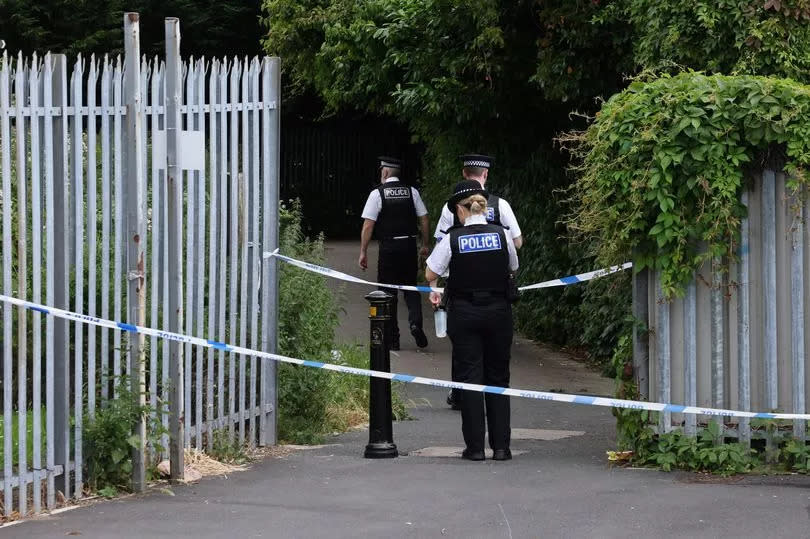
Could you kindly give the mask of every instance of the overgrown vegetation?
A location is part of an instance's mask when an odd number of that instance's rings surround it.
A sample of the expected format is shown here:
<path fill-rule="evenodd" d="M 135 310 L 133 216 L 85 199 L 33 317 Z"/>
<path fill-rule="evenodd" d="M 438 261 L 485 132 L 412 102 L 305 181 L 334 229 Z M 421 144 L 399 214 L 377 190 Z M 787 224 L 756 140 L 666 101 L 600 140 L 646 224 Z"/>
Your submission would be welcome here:
<path fill-rule="evenodd" d="M 613 412 L 619 416 L 620 434 L 618 447 L 626 460 L 634 465 L 655 467 L 665 471 L 680 470 L 711 473 L 725 476 L 743 473 L 793 473 L 810 474 L 810 446 L 806 441 L 790 437 L 783 431 L 775 430 L 764 432 L 768 427 L 754 430 L 770 437 L 774 442 L 771 450 L 763 439 L 755 440 L 751 446 L 728 439 L 724 439 L 720 425 L 714 421 L 699 430 L 694 437 L 686 435 L 681 428 L 662 434 L 656 434 L 650 424 L 656 421 L 657 413 L 637 410 L 619 410 Z"/>
<path fill-rule="evenodd" d="M 750 446 L 724 439 L 720 425 L 714 421 L 698 431 L 695 437 L 687 436 L 681 428 L 662 434 L 657 434 L 651 425 L 658 424 L 658 413 L 613 407 L 612 411 L 617 420 L 617 447 L 622 456 L 615 452 L 613 458 L 617 460 L 625 460 L 635 465 L 655 467 L 665 471 L 682 470 L 718 474 L 723 476 L 751 472 L 773 473 L 785 471 L 810 474 L 810 448 L 805 441 L 788 438 L 780 427 L 790 427 L 775 420 L 751 420 L 752 431 L 773 440 L 774 451 L 760 440 Z M 611 361 L 611 368 L 615 374 L 617 399 L 639 400 L 640 396 L 633 378 L 632 361 L 632 339 L 627 335 L 621 336 Z M 644 327 L 639 326 L 639 331 L 645 331 Z"/>
<path fill-rule="evenodd" d="M 810 75 L 810 2 L 805 0 L 621 0 L 614 2 L 607 2 L 597 17 L 603 21 L 614 19 L 629 22 L 633 31 L 632 47 L 634 61 L 645 68 L 676 69 L 680 66 L 707 71 L 711 73 L 774 75 L 807 82 Z"/>
<path fill-rule="evenodd" d="M 278 436 L 281 441 L 306 444 L 320 443 L 325 435 L 366 421 L 368 416 L 368 378 L 337 373 L 302 366 L 280 363 L 278 367 L 279 397 Z M 337 299 L 326 283 L 325 277 L 281 263 L 279 286 L 279 350 L 281 354 L 304 359 L 336 363 L 354 367 L 368 368 L 369 351 L 366 345 L 335 344 L 335 330 L 337 326 L 339 309 Z M 324 264 L 324 245 L 322 236 L 312 239 L 306 238 L 302 230 L 302 210 L 298 201 L 282 207 L 280 249 L 285 255 L 318 264 Z M 394 391 L 395 416 L 402 418 L 406 416 L 403 404 Z"/>
<path fill-rule="evenodd" d="M 810 162 L 810 87 L 789 80 L 749 76 L 709 76 L 698 73 L 684 73 L 673 77 L 665 76 L 647 82 L 639 80 L 606 103 L 589 129 L 563 138 L 581 162 L 576 168 L 578 178 L 572 189 L 576 211 L 569 224 L 594 241 L 600 264 L 619 263 L 633 256 L 636 271 L 647 267 L 661 272 L 663 289 L 668 296 L 679 293 L 698 267 L 714 257 L 732 259 L 738 244 L 739 226 L 746 209 L 739 198 L 746 185 L 744 167 L 775 146 L 785 149 L 791 188 L 797 190 L 806 184 L 805 168 Z"/>
<path fill-rule="evenodd" d="M 134 427 L 143 418 L 147 423 L 147 445 L 157 452 L 162 452 L 161 437 L 168 433 L 159 420 L 160 415 L 149 406 L 139 404 L 137 396 L 131 389 L 129 379 L 121 376 L 116 383 L 118 398 L 108 400 L 104 407 L 97 408 L 93 418 L 86 414 L 82 433 L 84 462 L 87 470 L 87 483 L 90 488 L 101 492 L 106 496 L 112 496 L 119 490 L 130 490 L 132 477 L 132 450 L 138 447 L 139 439 L 133 432 Z"/>
<path fill-rule="evenodd" d="M 237 437 L 232 436 L 230 432 L 226 429 L 217 429 L 212 432 L 211 443 L 206 452 L 210 457 L 220 462 L 232 464 L 242 464 L 248 461 L 248 455 L 246 451 L 246 447 L 244 443 L 240 443 Z"/>

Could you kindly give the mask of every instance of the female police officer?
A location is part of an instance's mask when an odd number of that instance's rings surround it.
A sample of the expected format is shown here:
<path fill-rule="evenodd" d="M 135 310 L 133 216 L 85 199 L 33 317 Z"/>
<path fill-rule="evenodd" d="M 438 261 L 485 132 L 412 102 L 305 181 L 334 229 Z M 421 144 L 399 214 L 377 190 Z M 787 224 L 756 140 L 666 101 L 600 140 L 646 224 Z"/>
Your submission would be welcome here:
<path fill-rule="evenodd" d="M 509 385 L 509 360 L 513 329 L 508 276 L 518 268 L 518 260 L 512 239 L 501 226 L 486 223 L 487 193 L 477 181 L 466 180 L 457 184 L 447 206 L 456 214 L 463 225 L 450 229 L 427 260 L 426 277 L 433 287 L 439 276 L 449 273 L 447 288 L 448 334 L 452 342 L 453 381 L 503 387 Z M 465 391 L 461 400 L 462 430 L 466 446 L 461 457 L 470 460 L 484 460 L 485 407 L 491 448 L 494 460 L 510 460 L 510 408 L 508 396 Z M 431 293 L 431 302 L 436 306 L 442 298 L 438 293 Z"/>

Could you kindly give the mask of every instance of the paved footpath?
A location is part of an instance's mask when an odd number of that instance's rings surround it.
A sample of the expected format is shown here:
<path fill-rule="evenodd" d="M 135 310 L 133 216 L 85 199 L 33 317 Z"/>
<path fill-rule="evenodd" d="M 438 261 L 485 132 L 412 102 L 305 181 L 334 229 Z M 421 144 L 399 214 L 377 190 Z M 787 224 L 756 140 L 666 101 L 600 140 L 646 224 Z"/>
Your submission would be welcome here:
<path fill-rule="evenodd" d="M 172 488 L 173 495 L 161 492 L 98 504 L 0 529 L 0 538 L 89 537 L 173 537 L 218 538 L 264 537 L 339 538 L 347 537 L 487 538 L 766 537 L 810 537 L 810 480 L 796 476 L 720 479 L 686 474 L 609 467 L 604 452 L 613 448 L 614 422 L 609 409 L 512 399 L 515 459 L 511 461 L 474 463 L 445 455 L 461 449 L 460 416 L 444 405 L 444 390 L 411 385 L 400 388 L 414 419 L 394 424 L 395 440 L 402 454 L 398 459 L 377 461 L 361 458 L 368 432 L 358 431 L 334 437 L 324 446 L 257 463 L 249 471 L 224 478 L 209 478 L 193 485 Z M 512 378 L 515 387 L 607 394 L 613 385 L 566 355 L 519 338 L 513 349 Z M 417 352 L 412 340 L 403 334 L 403 350 L 393 357 L 393 368 L 399 372 L 440 377 L 449 375 L 449 342 L 432 338 L 427 352 Z M 348 285 L 340 336 L 351 341 L 367 338 L 368 326 L 364 287 Z M 331 266 L 357 275 L 355 244 L 332 243 L 328 253 Z M 404 313 L 400 311 L 401 327 L 406 327 Z M 433 332 L 428 316 L 426 330 Z"/>

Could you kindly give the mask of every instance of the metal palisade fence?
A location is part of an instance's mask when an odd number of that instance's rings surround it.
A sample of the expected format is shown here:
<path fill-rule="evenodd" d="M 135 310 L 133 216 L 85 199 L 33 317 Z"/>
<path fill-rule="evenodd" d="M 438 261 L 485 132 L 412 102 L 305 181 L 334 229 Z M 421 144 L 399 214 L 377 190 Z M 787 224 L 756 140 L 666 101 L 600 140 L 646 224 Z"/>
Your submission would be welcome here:
<path fill-rule="evenodd" d="M 0 155 L 2 226 L 2 293 L 85 314 L 168 330 L 175 324 L 184 333 L 275 352 L 276 280 L 274 260 L 262 261 L 261 251 L 274 249 L 278 244 L 279 66 L 278 58 L 177 60 L 179 88 L 167 95 L 167 63 L 138 56 L 138 15 L 125 20 L 128 57 L 77 58 L 69 65 L 65 55 L 3 57 L 0 67 Z M 156 422 L 169 427 L 169 410 L 182 420 L 182 445 L 206 449 L 219 434 L 249 444 L 275 443 L 275 365 L 223 351 L 185 346 L 178 355 L 181 388 L 172 382 L 169 342 L 70 322 L 6 305 L 2 307 L 2 471 L 3 509 L 6 515 L 56 507 L 59 490 L 65 498 L 81 497 L 85 484 L 82 434 L 84 427 L 124 388 L 134 387 Z M 146 450 L 146 458 L 155 460 L 166 456 L 170 442 L 168 436 Z M 169 177 L 179 185 L 172 207 Z M 178 309 L 170 310 L 170 292 L 177 292 Z M 180 241 L 170 250 L 172 237 Z"/>
<path fill-rule="evenodd" d="M 641 392 L 652 400 L 701 407 L 806 414 L 810 387 L 807 359 L 810 351 L 810 318 L 804 315 L 810 298 L 810 250 L 805 247 L 810 239 L 810 226 L 807 221 L 808 203 L 805 194 L 795 194 L 777 163 L 759 172 L 741 197 L 749 212 L 741 222 L 741 239 L 728 272 L 718 260 L 706 263 L 686 289 L 684 297 L 668 300 L 662 296 L 659 275 L 651 273 L 648 284 L 645 272 L 636 276 L 635 315 L 651 327 L 648 352 L 644 346 L 636 350 L 636 364 L 642 363 L 649 351 L 649 372 L 643 370 Z M 764 437 L 768 444 L 774 444 L 774 428 L 806 440 L 806 421 L 798 419 L 784 424 L 757 425 L 748 420 L 705 415 L 661 413 L 659 430 L 666 431 L 682 426 L 687 434 L 695 435 L 699 424 L 715 420 L 722 426 L 722 435 L 750 444 L 752 437 Z"/>

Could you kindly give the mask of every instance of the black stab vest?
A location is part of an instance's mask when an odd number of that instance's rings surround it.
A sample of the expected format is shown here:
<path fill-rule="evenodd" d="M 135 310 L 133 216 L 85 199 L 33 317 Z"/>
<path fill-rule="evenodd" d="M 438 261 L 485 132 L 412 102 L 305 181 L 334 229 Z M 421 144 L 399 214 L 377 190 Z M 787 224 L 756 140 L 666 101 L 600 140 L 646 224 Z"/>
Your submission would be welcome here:
<path fill-rule="evenodd" d="M 470 226 L 454 227 L 449 231 L 451 250 L 449 269 L 448 287 L 451 297 L 465 297 L 477 292 L 489 292 L 495 294 L 506 294 L 509 274 L 509 257 L 506 236 L 503 227 L 492 224 L 475 224 Z"/>
<path fill-rule="evenodd" d="M 389 239 L 400 236 L 412 236 L 417 234 L 416 221 L 416 210 L 412 195 L 411 188 L 400 181 L 393 181 L 382 184 L 377 188 L 381 199 L 381 210 L 374 229 L 377 239 Z"/>
<path fill-rule="evenodd" d="M 500 198 L 490 193 L 487 200 L 487 211 L 486 218 L 488 223 L 503 226 L 501 222 L 501 217 L 499 209 L 499 204 Z M 456 227 L 462 226 L 457 216 L 454 212 L 453 217 L 453 226 Z"/>

